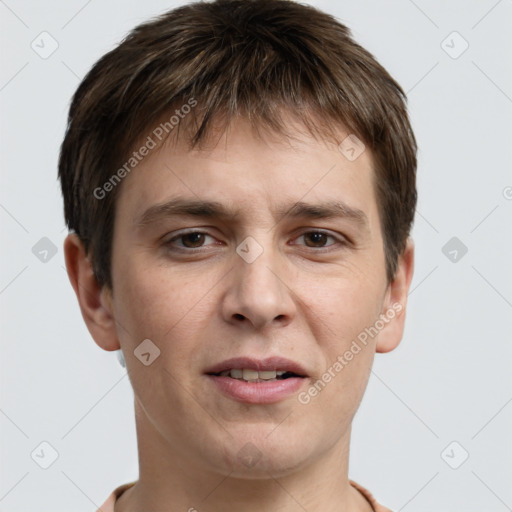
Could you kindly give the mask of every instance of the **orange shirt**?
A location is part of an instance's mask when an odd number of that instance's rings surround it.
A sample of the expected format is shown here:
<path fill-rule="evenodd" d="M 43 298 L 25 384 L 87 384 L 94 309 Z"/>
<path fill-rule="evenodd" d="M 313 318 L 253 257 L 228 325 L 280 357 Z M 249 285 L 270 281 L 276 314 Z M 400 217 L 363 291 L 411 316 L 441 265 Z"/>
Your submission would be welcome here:
<path fill-rule="evenodd" d="M 97 512 L 114 512 L 114 505 L 116 501 L 121 495 L 124 491 L 135 484 L 137 482 L 133 482 L 126 484 L 122 485 L 115 489 L 105 502 Z M 378 503 L 373 496 L 367 489 L 353 481 L 354 480 L 349 480 L 349 483 L 354 487 L 361 492 L 361 493 L 367 500 L 373 508 L 374 512 L 392 512 L 390 509 L 383 506 Z"/>

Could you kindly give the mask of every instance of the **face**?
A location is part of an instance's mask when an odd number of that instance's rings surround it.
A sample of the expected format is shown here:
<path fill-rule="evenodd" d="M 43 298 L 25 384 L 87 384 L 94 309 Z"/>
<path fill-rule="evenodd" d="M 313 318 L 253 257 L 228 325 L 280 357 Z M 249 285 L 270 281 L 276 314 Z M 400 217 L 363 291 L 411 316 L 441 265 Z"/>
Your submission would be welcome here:
<path fill-rule="evenodd" d="M 137 420 L 151 426 L 180 458 L 220 473 L 254 477 L 283 474 L 320 459 L 328 453 L 346 449 L 350 425 L 364 393 L 378 340 L 392 329 L 398 313 L 385 273 L 385 256 L 373 181 L 372 158 L 368 149 L 352 162 L 336 146 L 297 134 L 298 141 L 254 136 L 246 120 L 237 121 L 213 148 L 190 151 L 183 143 L 165 145 L 144 159 L 123 182 L 116 207 L 112 262 L 113 294 L 105 300 L 117 326 L 115 334 L 123 350 L 140 414 Z"/>

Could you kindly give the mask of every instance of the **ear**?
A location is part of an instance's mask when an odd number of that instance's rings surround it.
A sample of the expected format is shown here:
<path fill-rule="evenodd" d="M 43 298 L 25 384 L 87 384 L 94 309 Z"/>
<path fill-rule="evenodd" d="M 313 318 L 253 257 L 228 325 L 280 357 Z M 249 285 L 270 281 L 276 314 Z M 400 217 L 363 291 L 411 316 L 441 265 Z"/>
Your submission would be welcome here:
<path fill-rule="evenodd" d="M 383 330 L 379 334 L 376 345 L 376 352 L 381 353 L 385 353 L 391 351 L 396 348 L 402 339 L 404 328 L 407 299 L 414 269 L 414 245 L 412 239 L 408 238 L 405 249 L 399 258 L 395 277 L 388 286 L 383 304 L 382 314 L 388 321 Z"/>
<path fill-rule="evenodd" d="M 98 345 L 105 350 L 112 351 L 120 348 L 112 306 L 112 292 L 107 286 L 100 288 L 95 276 L 89 259 L 86 254 L 83 244 L 75 233 L 68 235 L 64 242 L 64 251 L 67 273 L 78 300 L 82 315 L 90 334 Z"/>

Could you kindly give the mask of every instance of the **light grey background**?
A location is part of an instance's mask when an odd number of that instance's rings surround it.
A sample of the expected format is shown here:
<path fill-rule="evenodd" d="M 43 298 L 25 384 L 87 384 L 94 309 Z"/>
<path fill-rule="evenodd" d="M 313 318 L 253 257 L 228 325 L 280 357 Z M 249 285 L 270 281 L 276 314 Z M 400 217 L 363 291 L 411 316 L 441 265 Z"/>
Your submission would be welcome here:
<path fill-rule="evenodd" d="M 408 92 L 411 117 L 419 145 L 419 206 L 414 231 L 417 255 L 404 340 L 394 352 L 377 355 L 369 386 L 353 425 L 350 477 L 370 489 L 380 502 L 396 511 L 512 511 L 512 349 L 511 328 L 512 306 L 512 141 L 511 137 L 512 91 L 512 1 L 448 1 L 346 1 L 324 0 L 310 2 L 338 17 L 351 28 L 356 39 L 370 50 Z M 1 181 L 0 196 L 1 250 L 0 295 L 1 307 L 0 512 L 94 511 L 115 487 L 138 477 L 132 393 L 125 370 L 118 364 L 115 354 L 99 350 L 88 334 L 64 268 L 62 245 L 65 233 L 56 165 L 70 99 L 81 79 L 97 59 L 116 44 L 136 24 L 183 2 L 160 1 L 80 0 L 43 2 L 0 0 L 2 63 L 0 80 L 1 132 Z M 50 450 L 39 444 L 46 440 L 58 453 L 58 459 L 46 470 L 35 463 L 49 457 Z M 45 60 L 31 48 L 31 42 L 41 52 L 52 48 L 44 30 L 59 44 L 57 50 Z M 46 245 L 34 246 L 46 236 L 58 249 L 53 258 Z M 470 456 L 457 470 L 450 467 L 460 464 L 466 451 Z M 456 245 L 442 249 L 453 236 Z M 463 256 L 460 241 L 469 249 Z"/>

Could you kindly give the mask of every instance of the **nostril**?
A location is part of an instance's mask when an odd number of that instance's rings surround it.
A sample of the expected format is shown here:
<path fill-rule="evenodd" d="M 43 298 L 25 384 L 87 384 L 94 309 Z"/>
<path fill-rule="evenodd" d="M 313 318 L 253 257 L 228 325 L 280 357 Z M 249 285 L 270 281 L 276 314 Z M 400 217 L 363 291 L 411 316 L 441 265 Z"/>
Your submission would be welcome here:
<path fill-rule="evenodd" d="M 246 318 L 242 315 L 240 314 L 236 314 L 234 315 L 236 319 L 244 320 Z"/>

